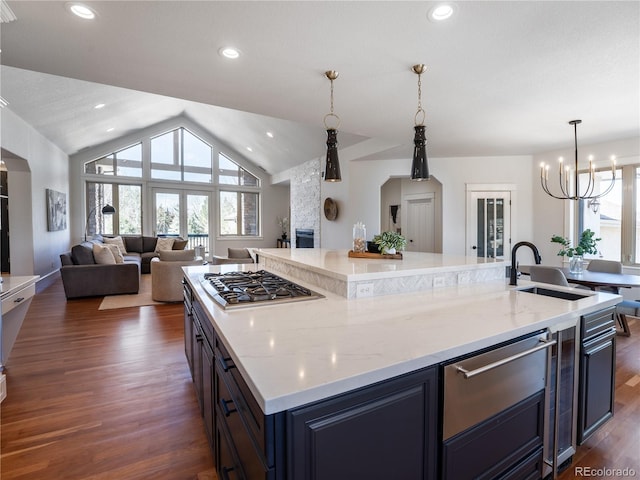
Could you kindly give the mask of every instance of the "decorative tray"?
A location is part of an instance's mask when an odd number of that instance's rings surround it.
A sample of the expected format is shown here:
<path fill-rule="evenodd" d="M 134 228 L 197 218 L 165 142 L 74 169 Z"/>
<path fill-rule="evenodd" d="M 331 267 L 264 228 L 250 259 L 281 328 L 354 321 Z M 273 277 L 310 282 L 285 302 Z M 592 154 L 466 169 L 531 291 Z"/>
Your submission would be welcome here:
<path fill-rule="evenodd" d="M 401 253 L 391 254 L 384 254 L 368 252 L 355 252 L 351 249 L 348 253 L 348 257 L 353 258 L 360 258 L 379 259 L 383 259 L 396 260 L 404 258 Z"/>

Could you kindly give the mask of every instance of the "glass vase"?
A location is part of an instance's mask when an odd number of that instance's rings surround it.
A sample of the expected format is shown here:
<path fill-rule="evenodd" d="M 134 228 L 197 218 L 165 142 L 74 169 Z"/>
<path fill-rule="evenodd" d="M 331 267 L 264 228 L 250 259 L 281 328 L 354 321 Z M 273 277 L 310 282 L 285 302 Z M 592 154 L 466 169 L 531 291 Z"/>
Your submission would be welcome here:
<path fill-rule="evenodd" d="M 581 255 L 575 255 L 575 256 L 569 258 L 569 269 L 570 273 L 574 274 L 578 274 L 582 273 L 584 269 L 583 256 Z"/>
<path fill-rule="evenodd" d="M 353 225 L 353 252 L 359 253 L 363 253 L 367 251 L 366 244 L 366 229 L 364 224 L 360 222 Z"/>

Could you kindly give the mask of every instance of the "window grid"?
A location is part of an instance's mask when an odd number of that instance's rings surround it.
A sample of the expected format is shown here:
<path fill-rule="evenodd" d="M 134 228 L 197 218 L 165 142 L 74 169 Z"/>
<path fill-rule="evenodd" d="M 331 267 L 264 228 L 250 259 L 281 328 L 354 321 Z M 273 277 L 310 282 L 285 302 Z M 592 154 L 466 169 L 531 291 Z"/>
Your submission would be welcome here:
<path fill-rule="evenodd" d="M 106 203 L 101 199 L 109 192 L 110 204 L 114 205 L 117 212 L 113 217 L 103 218 L 100 212 L 103 205 L 95 209 L 98 213 L 92 213 L 87 226 L 93 233 L 122 234 L 142 233 L 142 187 L 151 182 L 200 184 L 219 185 L 218 196 L 219 212 L 217 230 L 218 236 L 260 236 L 259 214 L 260 198 L 260 179 L 239 165 L 225 154 L 218 152 L 218 169 L 213 179 L 213 147 L 185 128 L 181 127 L 159 135 L 148 137 L 146 143 L 142 141 L 99 158 L 85 163 L 86 201 L 87 212 L 91 211 L 99 202 Z M 138 188 L 137 199 L 119 209 L 119 200 L 124 189 L 133 187 Z M 233 222 L 227 219 L 226 224 L 221 210 L 225 195 L 232 197 Z M 99 179 L 108 175 L 113 181 L 103 182 Z M 142 179 L 142 184 L 132 184 L 132 179 Z M 125 198 L 137 197 L 127 190 Z M 214 225 L 209 225 L 209 230 L 214 229 Z M 143 155 L 148 148 L 148 155 Z"/>
<path fill-rule="evenodd" d="M 616 168 L 616 185 L 610 193 L 598 199 L 599 204 L 595 212 L 593 203 L 586 200 L 577 201 L 578 221 L 577 238 L 587 227 L 596 233 L 596 237 L 603 238 L 598 244 L 599 252 L 597 256 L 604 259 L 620 261 L 625 265 L 632 266 L 640 266 L 640 165 L 634 164 Z M 596 170 L 596 176 L 603 186 L 608 185 L 611 180 L 611 169 L 606 169 Z M 579 177 L 583 185 L 588 180 L 587 173 L 583 172 Z"/>
<path fill-rule="evenodd" d="M 118 176 L 136 178 L 142 178 L 142 141 L 135 144 L 104 156 L 98 159 L 85 163 L 85 173 L 88 174 L 106 176 Z"/>

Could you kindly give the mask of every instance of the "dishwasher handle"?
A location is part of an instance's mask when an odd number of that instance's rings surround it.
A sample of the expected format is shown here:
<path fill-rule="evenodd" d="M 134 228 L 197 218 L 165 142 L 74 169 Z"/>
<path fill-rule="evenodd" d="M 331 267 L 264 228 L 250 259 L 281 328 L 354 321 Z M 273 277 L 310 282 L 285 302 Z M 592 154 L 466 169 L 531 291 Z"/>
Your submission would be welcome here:
<path fill-rule="evenodd" d="M 552 346 L 556 344 L 556 340 L 540 340 L 540 344 L 534 347 L 519 353 L 491 363 L 470 371 L 461 366 L 456 366 L 456 370 L 464 375 L 465 379 L 471 378 L 475 376 L 486 372 L 521 358 Z"/>

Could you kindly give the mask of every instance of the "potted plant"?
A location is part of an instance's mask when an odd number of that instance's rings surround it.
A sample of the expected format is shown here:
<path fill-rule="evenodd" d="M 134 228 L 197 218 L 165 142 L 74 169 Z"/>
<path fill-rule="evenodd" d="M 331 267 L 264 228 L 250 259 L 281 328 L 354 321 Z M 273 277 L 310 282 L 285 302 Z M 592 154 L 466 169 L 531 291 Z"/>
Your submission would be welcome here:
<path fill-rule="evenodd" d="M 373 241 L 378 247 L 382 254 L 394 254 L 402 250 L 406 247 L 406 239 L 400 234 L 396 232 L 390 231 L 386 231 L 374 236 Z"/>
<path fill-rule="evenodd" d="M 559 243 L 562 247 L 557 255 L 569 257 L 569 268 L 572 273 L 580 273 L 583 269 L 583 256 L 586 254 L 598 254 L 597 243 L 602 238 L 594 238 L 596 233 L 589 229 L 585 229 L 581 235 L 577 247 L 572 247 L 569 239 L 558 235 L 552 236 L 551 241 L 553 243 Z"/>

